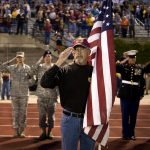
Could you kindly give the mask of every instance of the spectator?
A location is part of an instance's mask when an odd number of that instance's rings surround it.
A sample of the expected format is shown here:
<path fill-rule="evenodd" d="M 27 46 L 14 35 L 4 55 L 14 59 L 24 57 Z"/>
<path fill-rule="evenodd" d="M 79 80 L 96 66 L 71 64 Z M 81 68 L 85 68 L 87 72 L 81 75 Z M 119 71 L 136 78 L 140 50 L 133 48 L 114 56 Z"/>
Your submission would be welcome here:
<path fill-rule="evenodd" d="M 45 45 L 49 45 L 50 41 L 50 38 L 52 27 L 51 23 L 49 19 L 46 19 L 45 23 L 44 24 L 45 38 Z"/>
<path fill-rule="evenodd" d="M 74 11 L 75 10 L 70 10 L 70 14 L 68 22 L 68 31 L 74 35 L 75 35 L 77 30 L 76 24 L 77 20 L 76 22 L 76 17 Z"/>
<path fill-rule="evenodd" d="M 75 39 L 73 35 L 71 33 L 67 32 L 66 32 L 64 36 L 65 39 L 65 43 L 66 47 L 71 47 L 74 39 Z"/>
<path fill-rule="evenodd" d="M 123 36 L 124 38 L 127 37 L 127 33 L 129 24 L 129 22 L 126 16 L 124 16 L 121 21 L 120 23 L 121 27 L 122 38 Z"/>
<path fill-rule="evenodd" d="M 43 27 L 44 19 L 43 11 L 42 7 L 40 7 L 37 13 L 36 20 L 37 25 L 40 31 L 42 31 Z"/>
<path fill-rule="evenodd" d="M 147 95 L 150 93 L 148 92 L 150 87 L 150 62 L 149 62 L 147 63 L 146 64 L 144 68 L 145 72 L 145 75 L 146 85 L 145 94 Z"/>
<path fill-rule="evenodd" d="M 135 36 L 135 19 L 133 15 L 130 15 L 129 22 L 129 34 L 130 38 L 134 38 Z"/>
<path fill-rule="evenodd" d="M 25 20 L 25 16 L 24 11 L 22 8 L 19 14 L 18 14 L 16 18 L 17 20 L 17 30 L 16 34 L 19 34 L 19 32 L 22 36 L 23 32 Z"/>
<path fill-rule="evenodd" d="M 115 34 L 119 35 L 120 33 L 120 24 L 121 18 L 119 14 L 117 13 L 115 13 L 114 18 L 114 26 Z"/>
<path fill-rule="evenodd" d="M 3 72 L 2 75 L 2 86 L 1 95 L 1 99 L 5 100 L 5 95 L 8 101 L 10 98 L 10 74 L 7 72 Z"/>
<path fill-rule="evenodd" d="M 150 73 L 145 73 L 145 77 L 146 85 L 145 94 L 148 95 L 149 94 L 148 90 L 149 92 L 150 82 Z"/>
<path fill-rule="evenodd" d="M 88 12 L 88 15 L 86 19 L 87 26 L 88 34 L 88 36 L 93 26 L 95 19 L 90 12 L 89 14 Z"/>
<path fill-rule="evenodd" d="M 62 44 L 62 36 L 59 32 L 57 33 L 56 34 L 56 48 L 55 49 L 58 53 L 59 55 L 62 51 L 62 47 L 63 49 Z"/>

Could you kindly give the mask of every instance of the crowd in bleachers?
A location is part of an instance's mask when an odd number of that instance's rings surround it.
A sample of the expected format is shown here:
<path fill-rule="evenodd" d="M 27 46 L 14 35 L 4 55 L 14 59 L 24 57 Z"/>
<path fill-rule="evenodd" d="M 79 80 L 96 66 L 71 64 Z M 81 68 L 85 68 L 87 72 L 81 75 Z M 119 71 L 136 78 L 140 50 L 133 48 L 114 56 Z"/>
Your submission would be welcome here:
<path fill-rule="evenodd" d="M 27 28 L 28 20 L 30 17 L 30 13 L 31 13 L 30 9 L 30 5 L 26 2 L 28 1 L 24 1 L 24 3 L 22 4 L 15 2 L 10 1 L 10 2 L 8 1 L 4 1 L 6 2 L 1 2 L 0 5 L 0 22 L 1 30 L 4 32 L 12 33 L 10 32 L 15 31 L 16 34 L 21 33 L 21 34 L 23 33 L 23 29 L 24 29 L 26 34 L 27 34 Z"/>
<path fill-rule="evenodd" d="M 59 0 L 55 1 L 56 2 L 49 1 L 42 3 L 35 1 L 29 1 L 31 2 L 25 0 L 24 3 L 14 3 L 6 1 L 0 4 L 0 22 L 1 28 L 3 25 L 3 31 L 11 33 L 12 31 L 16 34 L 23 33 L 28 34 L 28 21 L 30 17 L 35 17 L 36 19 L 35 25 L 40 31 L 48 29 L 44 27 L 47 18 L 49 21 L 52 26 L 53 31 L 62 35 L 67 31 L 75 37 L 80 36 L 87 37 L 99 12 L 99 9 L 101 5 L 101 1 L 81 1 L 73 0 L 66 4 Z M 115 35 L 121 35 L 122 37 L 126 37 L 128 33 L 130 37 L 135 37 L 135 28 L 134 30 L 135 22 L 135 18 L 139 19 L 145 25 L 145 29 L 149 29 L 150 23 L 150 7 L 148 4 L 136 2 L 130 2 L 126 0 L 120 5 L 114 3 L 113 8 L 114 12 L 113 15 L 114 31 Z M 35 14 L 31 13 L 31 7 L 35 9 Z"/>

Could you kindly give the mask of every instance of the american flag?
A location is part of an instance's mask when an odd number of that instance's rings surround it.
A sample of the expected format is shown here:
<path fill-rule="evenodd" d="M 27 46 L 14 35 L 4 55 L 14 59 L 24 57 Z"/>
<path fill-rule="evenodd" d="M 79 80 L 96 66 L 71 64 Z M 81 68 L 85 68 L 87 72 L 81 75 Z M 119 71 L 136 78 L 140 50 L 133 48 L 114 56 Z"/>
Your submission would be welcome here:
<path fill-rule="evenodd" d="M 84 129 L 84 132 L 97 142 L 104 146 L 106 145 L 109 135 L 109 124 L 108 124 L 111 111 L 114 102 L 115 96 L 115 81 L 116 83 L 115 74 L 115 58 L 114 49 L 113 36 L 112 15 L 112 0 L 103 0 L 103 3 L 98 16 L 97 20 L 94 24 L 89 37 L 88 42 L 90 43 L 91 53 L 91 61 L 93 66 L 93 70 L 91 80 L 91 84 L 88 98 L 85 113 L 83 125 Z"/>

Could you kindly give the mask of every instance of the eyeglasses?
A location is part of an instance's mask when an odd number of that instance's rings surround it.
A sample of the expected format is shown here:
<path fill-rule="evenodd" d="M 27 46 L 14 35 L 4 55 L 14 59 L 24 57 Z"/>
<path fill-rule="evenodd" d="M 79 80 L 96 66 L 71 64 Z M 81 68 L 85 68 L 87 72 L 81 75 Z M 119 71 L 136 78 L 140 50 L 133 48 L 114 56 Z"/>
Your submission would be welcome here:
<path fill-rule="evenodd" d="M 137 57 L 135 56 L 129 56 L 129 58 L 134 59 Z"/>
<path fill-rule="evenodd" d="M 75 51 L 79 51 L 87 49 L 86 48 L 82 46 L 79 46 L 75 48 Z"/>

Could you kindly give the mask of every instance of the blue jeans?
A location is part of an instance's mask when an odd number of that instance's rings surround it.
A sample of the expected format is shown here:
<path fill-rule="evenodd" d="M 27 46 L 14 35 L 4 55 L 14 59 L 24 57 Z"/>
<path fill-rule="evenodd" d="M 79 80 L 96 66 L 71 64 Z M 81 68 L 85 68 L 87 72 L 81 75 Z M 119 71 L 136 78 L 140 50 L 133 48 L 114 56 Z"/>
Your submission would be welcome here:
<path fill-rule="evenodd" d="M 77 150 L 78 146 L 78 142 L 80 142 L 80 150 L 94 150 L 95 146 L 95 141 L 88 137 L 83 131 L 83 118 L 77 118 L 63 114 L 61 122 L 62 141 L 62 150 Z"/>
<path fill-rule="evenodd" d="M 49 45 L 50 41 L 50 33 L 49 32 L 45 32 L 45 45 Z"/>
<path fill-rule="evenodd" d="M 4 99 L 5 99 L 5 94 L 8 100 L 10 97 L 10 80 L 7 81 L 3 81 L 1 94 L 1 98 Z"/>

